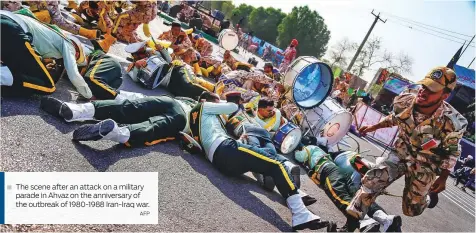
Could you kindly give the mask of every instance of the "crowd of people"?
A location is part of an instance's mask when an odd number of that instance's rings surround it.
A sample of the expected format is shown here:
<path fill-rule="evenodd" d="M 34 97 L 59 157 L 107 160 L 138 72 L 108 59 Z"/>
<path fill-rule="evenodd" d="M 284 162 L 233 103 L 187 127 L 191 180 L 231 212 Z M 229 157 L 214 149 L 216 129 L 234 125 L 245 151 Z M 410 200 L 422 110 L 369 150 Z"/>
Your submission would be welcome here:
<path fill-rule="evenodd" d="M 26 96 L 33 94 L 47 95 L 55 92 L 60 75 L 55 75 L 52 71 L 62 66 L 75 89 L 90 102 L 77 104 L 46 96 L 41 99 L 40 108 L 68 122 L 101 121 L 95 124 L 84 124 L 73 132 L 73 141 L 109 140 L 131 147 L 148 146 L 167 141 L 180 139 L 190 153 L 201 153 L 216 169 L 227 175 L 238 176 L 251 171 L 263 187 L 271 191 L 276 186 L 292 214 L 293 230 L 326 228 L 332 231 L 336 230 L 335 223 L 323 220 L 306 208 L 317 200 L 300 190 L 300 168 L 279 153 L 272 139 L 282 126 L 290 122 L 300 125 L 304 114 L 285 94 L 292 88 L 281 83 L 277 77 L 272 64 L 267 63 L 263 72 L 235 58 L 229 50 L 225 52 L 222 60 L 213 56 L 213 46 L 200 35 L 190 30 L 183 30 L 180 23 L 174 22 L 169 30 L 156 37 L 158 41 L 168 41 L 170 45 L 141 39 L 136 31 L 141 24 L 147 37 L 151 37 L 148 25 L 157 15 L 157 1 L 132 1 L 132 7 L 109 1 L 87 1 L 78 5 L 71 1 L 68 7 L 76 16 L 73 23 L 59 11 L 58 1 L 42 2 L 27 9 L 15 1 L 2 1 L 1 19 L 2 39 L 2 55 L 1 80 L 2 92 Z M 346 152 L 329 153 L 325 138 L 308 138 L 300 143 L 294 155 L 295 159 L 308 170 L 310 176 L 347 219 L 346 224 L 340 231 L 352 231 L 359 227 L 359 220 L 369 217 L 384 227 L 384 231 L 399 231 L 402 223 L 399 216 L 389 215 L 374 202 L 393 181 L 405 175 L 405 186 L 402 205 L 404 215 L 418 216 L 428 207 L 434 207 L 437 194 L 445 189 L 446 179 L 460 153 L 458 144 L 467 126 L 467 120 L 444 100 L 456 86 L 456 74 L 446 67 L 436 67 L 420 82 L 422 86 L 417 93 L 402 92 L 394 101 L 394 111 L 376 125 L 362 127 L 359 131 L 363 134 L 385 127 L 399 126 L 395 152 L 373 164 L 365 163 L 367 169 L 358 169 L 363 179 L 355 181 L 352 173 L 347 173 L 335 162 L 335 157 Z M 118 40 L 135 45 L 145 51 L 143 57 L 134 57 L 133 67 L 140 69 L 146 67 L 148 58 L 157 55 L 167 47 L 171 49 L 170 82 L 164 87 L 176 96 L 150 96 L 121 90 L 122 68 L 114 58 L 108 55 L 109 49 Z M 279 70 L 284 73 L 296 56 L 297 40 L 292 40 L 284 53 L 285 60 Z M 58 28 L 93 40 L 94 50 L 90 51 L 74 35 L 66 34 Z M 97 29 L 82 29 L 86 22 L 96 22 Z M 207 77 L 214 78 L 216 83 L 208 81 Z M 360 160 L 354 154 L 353 159 Z"/>

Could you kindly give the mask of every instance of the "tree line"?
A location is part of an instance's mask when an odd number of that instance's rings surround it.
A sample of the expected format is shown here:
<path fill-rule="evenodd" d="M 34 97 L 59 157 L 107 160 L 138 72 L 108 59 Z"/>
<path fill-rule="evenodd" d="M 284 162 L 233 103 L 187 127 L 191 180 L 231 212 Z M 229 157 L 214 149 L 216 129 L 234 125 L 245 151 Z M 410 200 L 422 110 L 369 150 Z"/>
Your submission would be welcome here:
<path fill-rule="evenodd" d="M 275 46 L 284 50 L 295 37 L 299 42 L 297 49 L 299 56 L 313 56 L 320 58 L 325 54 L 330 37 L 330 32 L 322 17 L 314 10 L 312 10 L 307 6 L 294 7 L 291 12 L 287 14 L 278 9 L 271 7 L 266 8 L 262 7 L 257 8 L 243 3 L 236 7 L 231 1 L 211 1 L 204 4 L 210 4 L 210 9 L 216 9 L 224 13 L 226 19 L 231 21 L 234 26 L 242 19 L 242 23 L 240 26 L 245 33 L 253 32 L 253 35 Z"/>
<path fill-rule="evenodd" d="M 350 72 L 357 76 L 361 76 L 368 71 L 372 71 L 371 67 L 375 66 L 379 66 L 379 68 L 386 68 L 390 73 L 407 74 L 412 74 L 413 59 L 407 54 L 401 51 L 399 54 L 395 54 L 383 48 L 383 42 L 381 37 L 373 37 L 368 40 L 356 60 Z M 354 55 L 359 45 L 356 41 L 351 41 L 347 38 L 343 38 L 331 48 L 328 55 L 329 59 L 328 63 L 333 69 L 337 67 L 344 69 L 346 69 Z"/>

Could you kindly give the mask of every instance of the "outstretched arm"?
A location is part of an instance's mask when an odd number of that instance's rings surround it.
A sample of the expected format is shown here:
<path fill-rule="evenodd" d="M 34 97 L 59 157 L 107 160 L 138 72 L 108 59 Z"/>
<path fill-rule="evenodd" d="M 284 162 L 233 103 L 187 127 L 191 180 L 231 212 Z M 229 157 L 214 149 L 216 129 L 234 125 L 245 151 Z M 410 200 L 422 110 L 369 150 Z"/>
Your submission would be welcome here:
<path fill-rule="evenodd" d="M 217 115 L 226 114 L 230 114 L 238 110 L 238 105 L 237 105 L 233 103 L 219 103 L 205 102 L 203 106 L 203 112 L 204 114 Z"/>

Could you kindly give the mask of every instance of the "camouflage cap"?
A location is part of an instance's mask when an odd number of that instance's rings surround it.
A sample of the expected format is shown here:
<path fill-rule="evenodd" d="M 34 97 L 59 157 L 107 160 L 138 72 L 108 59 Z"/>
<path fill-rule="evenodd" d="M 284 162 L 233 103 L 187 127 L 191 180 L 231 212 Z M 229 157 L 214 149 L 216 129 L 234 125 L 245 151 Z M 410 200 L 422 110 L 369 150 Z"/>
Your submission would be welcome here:
<path fill-rule="evenodd" d="M 426 86 L 430 91 L 434 92 L 438 92 L 444 89 L 445 87 L 451 90 L 453 90 L 456 86 L 456 76 L 455 72 L 451 69 L 446 67 L 437 67 L 433 69 L 425 76 L 425 78 L 424 79 L 416 83 Z"/>

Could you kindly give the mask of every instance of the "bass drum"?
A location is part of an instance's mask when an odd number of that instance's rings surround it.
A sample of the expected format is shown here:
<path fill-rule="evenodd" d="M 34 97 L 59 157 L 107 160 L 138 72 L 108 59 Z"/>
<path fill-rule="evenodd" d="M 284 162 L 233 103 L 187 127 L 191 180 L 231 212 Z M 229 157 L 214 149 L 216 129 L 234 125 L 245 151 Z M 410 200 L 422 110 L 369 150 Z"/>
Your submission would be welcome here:
<path fill-rule="evenodd" d="M 304 56 L 296 59 L 291 63 L 284 77 L 284 84 L 292 87 L 292 91 L 289 92 L 286 97 L 293 100 L 300 107 L 306 109 L 310 109 L 315 107 L 322 103 L 330 93 L 333 83 L 333 77 L 331 68 L 326 64 L 318 60 L 316 57 Z"/>
<path fill-rule="evenodd" d="M 312 109 L 306 111 L 305 115 L 308 119 L 303 121 L 303 125 L 304 130 L 312 129 L 315 137 L 325 137 L 328 141 L 328 147 L 337 144 L 346 134 L 348 132 L 351 125 L 352 118 L 352 114 L 346 110 L 341 106 L 332 98 L 328 97 L 321 105 Z M 311 125 L 309 127 L 308 121 Z"/>
<path fill-rule="evenodd" d="M 218 41 L 220 46 L 226 50 L 233 50 L 237 47 L 239 42 L 239 38 L 238 36 L 233 30 L 229 29 L 225 29 L 219 34 Z"/>
<path fill-rule="evenodd" d="M 329 94 L 332 88 L 332 83 L 333 81 L 331 68 L 326 64 L 313 57 L 298 57 L 290 64 L 284 76 L 284 83 L 289 86 L 293 87 L 291 92 L 289 92 L 287 97 L 294 100 L 294 101 L 300 108 L 309 109 L 319 105 L 324 101 Z"/>

